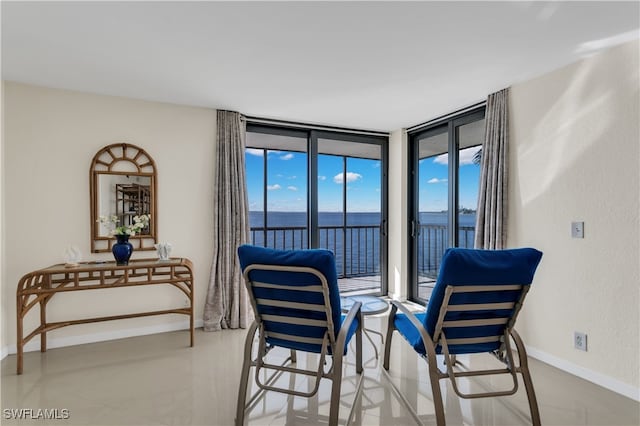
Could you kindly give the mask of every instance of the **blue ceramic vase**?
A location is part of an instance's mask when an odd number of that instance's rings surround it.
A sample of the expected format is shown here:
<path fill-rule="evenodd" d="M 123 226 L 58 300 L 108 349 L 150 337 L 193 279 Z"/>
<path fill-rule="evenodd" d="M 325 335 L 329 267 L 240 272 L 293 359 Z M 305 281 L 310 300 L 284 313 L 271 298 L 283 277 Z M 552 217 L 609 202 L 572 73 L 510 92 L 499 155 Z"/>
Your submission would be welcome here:
<path fill-rule="evenodd" d="M 115 235 L 117 241 L 112 248 L 112 252 L 116 261 L 117 265 L 127 265 L 133 251 L 133 247 L 129 241 L 129 235 Z"/>

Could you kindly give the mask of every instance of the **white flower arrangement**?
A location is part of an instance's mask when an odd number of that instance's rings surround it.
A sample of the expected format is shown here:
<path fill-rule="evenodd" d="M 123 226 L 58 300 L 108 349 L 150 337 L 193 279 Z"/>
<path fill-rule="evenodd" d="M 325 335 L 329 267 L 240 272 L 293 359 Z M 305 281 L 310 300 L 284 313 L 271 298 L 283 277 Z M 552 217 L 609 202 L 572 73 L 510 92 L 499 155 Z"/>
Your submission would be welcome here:
<path fill-rule="evenodd" d="M 98 222 L 107 227 L 112 228 L 110 232 L 113 235 L 123 235 L 134 236 L 143 229 L 148 226 L 151 216 L 150 214 L 146 214 L 142 215 L 137 215 L 133 217 L 133 223 L 129 225 L 125 225 L 115 226 L 120 221 L 117 215 L 107 216 L 99 216 Z"/>

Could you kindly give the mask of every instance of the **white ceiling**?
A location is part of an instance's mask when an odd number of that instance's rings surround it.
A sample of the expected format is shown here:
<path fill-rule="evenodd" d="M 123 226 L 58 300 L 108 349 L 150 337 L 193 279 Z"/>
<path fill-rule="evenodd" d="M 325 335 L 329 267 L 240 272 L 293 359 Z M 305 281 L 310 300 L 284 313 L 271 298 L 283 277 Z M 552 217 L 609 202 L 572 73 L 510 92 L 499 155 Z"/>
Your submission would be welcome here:
<path fill-rule="evenodd" d="M 640 13 L 639 2 L 306 2 L 2 2 L 2 79 L 31 84 L 149 100 L 239 111 L 247 115 L 347 127 L 388 131 L 413 125 L 485 99 L 487 94 L 577 60 L 600 49 L 638 37 Z"/>

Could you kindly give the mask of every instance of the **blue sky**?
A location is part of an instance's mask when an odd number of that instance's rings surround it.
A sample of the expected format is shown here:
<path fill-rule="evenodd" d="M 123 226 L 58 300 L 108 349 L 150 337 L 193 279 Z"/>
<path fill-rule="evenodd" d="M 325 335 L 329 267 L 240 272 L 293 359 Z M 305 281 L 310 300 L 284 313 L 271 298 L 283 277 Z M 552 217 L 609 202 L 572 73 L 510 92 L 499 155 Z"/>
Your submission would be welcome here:
<path fill-rule="evenodd" d="M 345 184 L 347 189 L 347 212 L 371 212 L 380 211 L 381 197 L 381 181 L 380 160 L 374 160 L 347 158 L 347 174 L 343 173 L 343 157 L 324 155 L 318 155 L 318 204 L 320 212 L 342 212 L 342 191 Z M 267 199 L 268 211 L 306 211 L 307 185 L 307 154 L 298 152 L 268 151 Z M 250 211 L 260 211 L 263 207 L 263 156 L 264 150 L 247 149 L 246 157 L 247 181 Z"/>
<path fill-rule="evenodd" d="M 364 159 L 347 158 L 347 174 L 343 177 L 343 158 L 338 156 L 318 155 L 318 207 L 321 212 L 342 212 L 342 192 L 345 181 L 347 186 L 347 212 L 373 212 L 380 211 L 381 197 L 381 184 L 380 161 Z M 268 170 L 267 181 L 267 211 L 306 211 L 307 195 L 307 153 L 280 151 L 267 151 Z M 448 155 L 444 154 L 419 161 L 419 201 L 420 211 L 438 211 L 447 210 L 448 174 Z M 460 151 L 460 182 L 459 206 L 476 209 L 479 178 L 479 166 L 472 163 L 473 156 L 480 146 L 466 149 Z M 247 149 L 246 154 L 247 183 L 249 196 L 250 211 L 261 211 L 263 207 L 263 160 L 264 150 Z"/>
<path fill-rule="evenodd" d="M 438 211 L 447 210 L 448 196 L 448 153 L 423 159 L 419 161 L 419 211 Z M 479 181 L 479 166 L 472 163 L 472 158 L 480 148 L 480 145 L 459 151 L 459 208 L 466 207 L 476 210 L 477 204 L 477 197 Z"/>

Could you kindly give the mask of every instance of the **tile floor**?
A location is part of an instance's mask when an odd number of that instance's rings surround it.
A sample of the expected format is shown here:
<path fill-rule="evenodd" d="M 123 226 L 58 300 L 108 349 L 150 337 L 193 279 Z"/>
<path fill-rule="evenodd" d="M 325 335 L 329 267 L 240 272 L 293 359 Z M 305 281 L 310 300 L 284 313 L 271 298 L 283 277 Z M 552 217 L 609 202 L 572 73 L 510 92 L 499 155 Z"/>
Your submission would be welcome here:
<path fill-rule="evenodd" d="M 174 332 L 50 350 L 46 353 L 32 352 L 26 354 L 24 375 L 15 375 L 15 354 L 4 358 L 1 367 L 1 424 L 74 425 L 233 425 L 242 352 L 246 329 L 207 334 L 197 329 L 195 348 L 188 348 L 188 332 Z M 393 338 L 391 363 L 389 377 L 382 372 L 369 341 L 363 338 L 365 370 L 362 395 L 354 402 L 356 378 L 352 349 L 345 365 L 339 422 L 345 424 L 351 405 L 355 404 L 353 425 L 416 425 L 417 421 L 399 398 L 389 380 L 405 395 L 423 424 L 435 424 L 425 362 L 417 357 L 405 342 L 397 335 Z M 546 425 L 640 425 L 640 404 L 532 359 L 530 365 L 539 401 L 542 423 Z M 450 383 L 442 383 L 447 421 L 449 425 L 530 425 L 526 396 L 522 386 L 515 396 L 487 399 L 463 400 L 454 395 Z M 307 399 L 269 392 L 257 400 L 248 413 L 248 425 L 307 425 L 326 424 L 329 408 L 329 383 L 324 379 L 317 397 Z M 14 408 L 68 409 L 69 419 L 20 421 L 7 419 L 5 410 Z M 504 380 L 464 380 L 461 386 L 467 390 L 500 386 Z M 306 377 L 292 382 L 288 376 L 282 376 L 279 383 L 304 390 L 310 385 Z M 367 317 L 367 327 L 384 328 L 383 317 Z M 313 356 L 299 356 L 299 362 L 314 361 Z M 488 364 L 490 357 L 473 363 Z M 462 361 L 467 364 L 472 361 L 463 357 Z"/>

